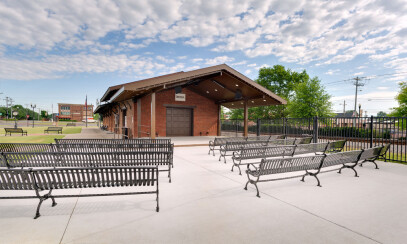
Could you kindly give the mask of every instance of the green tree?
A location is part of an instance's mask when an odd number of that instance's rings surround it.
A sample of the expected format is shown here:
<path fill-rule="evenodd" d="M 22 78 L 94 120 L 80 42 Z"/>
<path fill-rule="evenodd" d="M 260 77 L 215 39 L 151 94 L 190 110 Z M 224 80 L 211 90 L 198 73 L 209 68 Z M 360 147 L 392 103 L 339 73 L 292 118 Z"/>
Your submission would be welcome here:
<path fill-rule="evenodd" d="M 389 116 L 398 117 L 407 117 L 407 81 L 405 81 L 399 83 L 400 91 L 396 97 L 395 97 L 399 104 L 399 107 L 395 107 L 389 115 Z"/>
<path fill-rule="evenodd" d="M 301 73 L 300 73 L 287 69 L 281 65 L 275 65 L 272 67 L 267 67 L 259 69 L 259 76 L 256 82 L 268 89 L 277 95 L 285 99 L 289 104 L 294 95 L 294 88 L 299 84 L 305 82 L 309 80 L 309 76 L 304 69 Z M 282 105 L 278 106 L 270 106 L 254 108 L 253 111 L 254 117 L 259 118 L 271 117 L 274 118 L 288 117 L 289 113 L 287 110 L 287 105 Z"/>
<path fill-rule="evenodd" d="M 321 86 L 320 81 L 317 77 L 305 81 L 298 84 L 294 87 L 294 94 L 290 102 L 287 106 L 287 109 L 291 117 L 302 118 L 310 118 L 315 116 L 322 117 L 328 117 L 333 115 L 332 110 L 332 104 L 330 101 L 331 96 L 326 92 L 323 86 Z"/>
<path fill-rule="evenodd" d="M 377 117 L 387 117 L 387 113 L 383 112 L 384 111 L 380 111 L 377 113 Z"/>

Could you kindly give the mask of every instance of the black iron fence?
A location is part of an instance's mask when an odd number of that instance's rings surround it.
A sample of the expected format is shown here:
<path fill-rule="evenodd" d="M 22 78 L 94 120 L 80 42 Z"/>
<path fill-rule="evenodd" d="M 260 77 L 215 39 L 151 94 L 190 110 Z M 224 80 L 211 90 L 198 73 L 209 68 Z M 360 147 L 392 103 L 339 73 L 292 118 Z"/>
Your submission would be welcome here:
<path fill-rule="evenodd" d="M 302 137 L 312 135 L 314 138 L 314 142 L 323 142 L 337 140 L 347 140 L 347 144 L 345 150 L 352 150 L 364 148 L 368 148 L 388 143 L 392 143 L 390 149 L 386 155 L 386 160 L 401 162 L 407 163 L 406 154 L 407 148 L 406 137 L 407 117 L 346 117 L 336 118 L 332 117 L 326 118 L 291 118 L 248 120 L 248 128 L 249 134 L 265 135 L 268 134 L 284 134 L 290 137 Z M 222 135 L 233 136 L 243 135 L 244 125 L 244 120 L 221 120 L 221 127 Z"/>

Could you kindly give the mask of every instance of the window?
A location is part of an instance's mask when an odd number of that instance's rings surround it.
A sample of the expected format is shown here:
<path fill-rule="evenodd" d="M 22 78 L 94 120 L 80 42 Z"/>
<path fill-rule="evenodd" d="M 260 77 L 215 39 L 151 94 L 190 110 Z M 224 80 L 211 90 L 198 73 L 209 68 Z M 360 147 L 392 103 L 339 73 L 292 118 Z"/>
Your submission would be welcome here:
<path fill-rule="evenodd" d="M 62 115 L 70 115 L 70 112 L 61 112 Z"/>
<path fill-rule="evenodd" d="M 70 110 L 70 106 L 61 106 L 61 110 Z"/>

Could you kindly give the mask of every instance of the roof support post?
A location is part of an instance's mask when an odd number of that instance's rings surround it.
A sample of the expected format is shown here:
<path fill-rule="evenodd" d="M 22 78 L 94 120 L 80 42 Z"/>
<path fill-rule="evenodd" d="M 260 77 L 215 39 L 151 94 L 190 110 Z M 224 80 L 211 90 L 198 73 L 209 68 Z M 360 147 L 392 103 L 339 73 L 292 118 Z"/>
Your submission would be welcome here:
<path fill-rule="evenodd" d="M 156 126 L 155 128 L 156 122 L 156 104 L 155 93 L 154 91 L 151 95 L 151 128 L 150 135 L 151 139 L 155 139 L 156 137 Z"/>
<path fill-rule="evenodd" d="M 244 131 L 243 136 L 246 137 L 248 136 L 248 102 L 245 98 L 244 103 Z"/>
<path fill-rule="evenodd" d="M 217 136 L 221 136 L 221 118 L 222 120 L 221 115 L 221 106 L 219 103 L 218 108 L 218 123 L 217 132 Z"/>
<path fill-rule="evenodd" d="M 139 97 L 137 100 L 137 135 L 139 139 L 141 136 L 141 100 Z"/>

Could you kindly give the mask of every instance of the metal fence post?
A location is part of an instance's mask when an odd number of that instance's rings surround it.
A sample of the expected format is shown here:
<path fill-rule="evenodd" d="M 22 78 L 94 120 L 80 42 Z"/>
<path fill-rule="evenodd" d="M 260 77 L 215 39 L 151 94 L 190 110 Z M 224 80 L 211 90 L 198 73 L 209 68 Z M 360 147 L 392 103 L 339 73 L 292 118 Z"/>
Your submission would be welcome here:
<path fill-rule="evenodd" d="M 370 124 L 370 148 L 374 147 L 373 146 L 373 118 L 374 118 L 372 114 Z"/>
<path fill-rule="evenodd" d="M 257 122 L 257 136 L 260 136 L 261 132 L 261 121 L 258 117 Z"/>
<path fill-rule="evenodd" d="M 313 141 L 314 143 L 318 143 L 318 117 L 316 116 L 314 117 L 313 132 Z"/>
<path fill-rule="evenodd" d="M 287 135 L 287 118 L 283 118 L 283 135 Z"/>
<path fill-rule="evenodd" d="M 236 126 L 236 137 L 238 137 L 238 133 L 239 127 L 238 128 L 239 124 L 238 126 L 239 122 L 238 124 L 238 119 L 235 120 Z"/>

